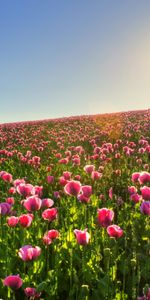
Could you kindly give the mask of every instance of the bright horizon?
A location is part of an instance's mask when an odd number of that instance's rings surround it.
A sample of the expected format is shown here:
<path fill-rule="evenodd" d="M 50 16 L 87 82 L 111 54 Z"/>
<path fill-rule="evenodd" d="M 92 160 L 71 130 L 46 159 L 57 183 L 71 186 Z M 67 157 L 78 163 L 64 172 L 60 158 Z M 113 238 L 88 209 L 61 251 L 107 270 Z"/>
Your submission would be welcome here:
<path fill-rule="evenodd" d="M 145 0 L 136 0 L 121 2 L 117 0 L 113 1 L 87 0 L 59 1 L 40 0 L 24 1 L 10 1 L 0 2 L 0 66 L 0 123 L 38 120 L 58 118 L 70 116 L 89 115 L 135 110 L 150 109 L 150 61 L 149 57 L 150 49 L 150 20 L 149 16 L 150 2 Z"/>

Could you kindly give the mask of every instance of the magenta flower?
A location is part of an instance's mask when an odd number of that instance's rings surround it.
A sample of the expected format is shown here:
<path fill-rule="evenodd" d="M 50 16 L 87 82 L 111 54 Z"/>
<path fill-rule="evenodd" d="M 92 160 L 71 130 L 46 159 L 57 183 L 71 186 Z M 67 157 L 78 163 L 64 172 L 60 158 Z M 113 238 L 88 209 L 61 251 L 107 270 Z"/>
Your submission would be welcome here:
<path fill-rule="evenodd" d="M 128 191 L 130 195 L 137 193 L 137 190 L 135 186 L 130 186 L 129 188 L 128 186 Z"/>
<path fill-rule="evenodd" d="M 51 230 L 50 230 L 46 233 L 44 235 L 43 240 L 44 244 L 49 245 L 51 244 L 53 240 L 59 237 L 59 232 L 57 230 L 53 229 Z"/>
<path fill-rule="evenodd" d="M 97 180 L 101 178 L 102 177 L 102 173 L 101 173 L 97 171 L 92 171 L 91 176 L 92 180 Z"/>
<path fill-rule="evenodd" d="M 95 166 L 93 165 L 86 165 L 84 168 L 84 170 L 85 172 L 90 174 L 95 170 Z"/>
<path fill-rule="evenodd" d="M 1 175 L 1 179 L 2 177 L 3 181 L 11 183 L 9 182 L 12 182 L 13 178 L 12 180 L 12 175 L 10 173 L 5 172 Z"/>
<path fill-rule="evenodd" d="M 141 212 L 146 215 L 150 215 L 150 201 L 143 201 L 140 207 Z"/>
<path fill-rule="evenodd" d="M 25 228 L 30 226 L 32 222 L 34 216 L 32 215 L 34 214 L 22 214 L 24 215 L 20 215 L 19 220 L 20 225 Z"/>
<path fill-rule="evenodd" d="M 71 180 L 73 181 L 70 181 L 65 185 L 64 189 L 65 193 L 71 196 L 76 196 L 80 193 L 81 187 L 81 183 L 79 181 Z"/>
<path fill-rule="evenodd" d="M 36 196 L 32 196 L 23 201 L 23 204 L 25 208 L 29 211 L 35 211 L 40 209 L 42 204 L 42 200 Z"/>
<path fill-rule="evenodd" d="M 71 172 L 68 171 L 64 171 L 63 174 L 63 178 L 64 176 L 65 180 L 70 181 L 71 179 Z"/>
<path fill-rule="evenodd" d="M 81 187 L 81 191 L 84 196 L 88 198 L 92 195 L 92 186 L 86 185 Z"/>
<path fill-rule="evenodd" d="M 141 196 L 137 193 L 136 193 L 134 195 L 133 193 L 130 197 L 131 199 L 134 203 L 138 203 L 141 199 Z"/>
<path fill-rule="evenodd" d="M 46 198 L 44 199 L 42 199 L 42 203 L 41 208 L 48 208 L 53 206 L 54 205 L 54 201 L 52 199 Z"/>
<path fill-rule="evenodd" d="M 112 199 L 113 197 L 113 190 L 112 186 L 109 190 L 109 198 Z"/>
<path fill-rule="evenodd" d="M 88 203 L 90 200 L 91 199 L 87 197 L 83 194 L 79 194 L 77 197 L 78 200 L 83 203 Z"/>
<path fill-rule="evenodd" d="M 90 239 L 90 235 L 87 231 L 87 229 L 86 229 L 83 231 L 76 229 L 74 231 L 76 238 L 77 241 L 79 245 L 86 245 L 88 244 Z"/>
<path fill-rule="evenodd" d="M 110 237 L 118 238 L 122 236 L 123 235 L 123 231 L 119 226 L 115 225 L 111 225 L 107 227 L 107 233 L 108 233 Z"/>
<path fill-rule="evenodd" d="M 140 173 L 138 180 L 140 184 L 144 184 L 150 182 L 150 173 L 149 173 L 145 171 L 144 171 Z"/>
<path fill-rule="evenodd" d="M 97 212 L 98 214 L 97 218 L 99 225 L 103 226 L 101 227 L 106 227 L 110 225 L 114 217 L 114 212 L 112 210 L 105 208 L 101 208 L 103 209 L 98 209 Z"/>
<path fill-rule="evenodd" d="M 52 184 L 54 181 L 54 176 L 48 175 L 47 178 L 47 182 L 48 184 Z"/>
<path fill-rule="evenodd" d="M 19 275 L 10 275 L 6 277 L 3 281 L 3 285 L 6 286 L 10 287 L 11 289 L 16 290 L 20 288 L 22 286 L 23 282 Z"/>
<path fill-rule="evenodd" d="M 145 186 L 140 189 L 141 190 L 142 198 L 145 200 L 150 200 L 150 187 Z"/>
<path fill-rule="evenodd" d="M 20 183 L 21 184 L 17 185 L 17 189 L 16 187 L 18 193 L 24 197 L 24 198 L 29 197 L 32 193 L 33 187 L 34 186 L 30 184 Z"/>
<path fill-rule="evenodd" d="M 35 260 L 39 255 L 40 257 L 41 252 L 41 248 L 37 246 L 35 247 L 30 246 L 32 245 L 26 245 L 21 248 L 19 250 L 18 254 L 20 258 L 24 261 L 28 261 Z"/>
<path fill-rule="evenodd" d="M 57 216 L 58 212 L 56 208 L 50 208 L 52 209 L 47 209 L 43 211 L 42 216 L 44 220 L 49 220 L 47 221 L 51 222 L 57 218 Z"/>
<path fill-rule="evenodd" d="M 18 224 L 19 218 L 14 216 L 12 216 L 7 219 L 7 223 L 9 226 L 10 227 L 14 227 Z"/>
<path fill-rule="evenodd" d="M 139 172 L 134 172 L 132 175 L 132 182 L 135 182 L 133 183 L 137 182 L 138 182 L 138 181 L 140 174 Z"/>
<path fill-rule="evenodd" d="M 11 210 L 11 205 L 10 204 L 6 202 L 2 202 L 1 204 L 0 202 L 0 212 L 2 215 L 6 215 L 10 214 Z"/>
<path fill-rule="evenodd" d="M 28 297 L 32 297 L 39 298 L 41 295 L 41 293 L 38 293 L 36 289 L 31 287 L 28 287 L 24 289 L 25 295 Z"/>
<path fill-rule="evenodd" d="M 32 195 L 35 195 L 39 197 L 42 197 L 43 190 L 43 186 L 34 186 L 32 190 Z"/>

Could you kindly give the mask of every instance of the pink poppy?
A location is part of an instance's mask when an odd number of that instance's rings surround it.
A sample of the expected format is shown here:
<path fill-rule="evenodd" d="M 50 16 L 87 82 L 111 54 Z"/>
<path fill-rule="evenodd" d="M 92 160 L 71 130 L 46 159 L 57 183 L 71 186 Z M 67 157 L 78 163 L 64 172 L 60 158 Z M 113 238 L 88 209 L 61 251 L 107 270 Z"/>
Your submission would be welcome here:
<path fill-rule="evenodd" d="M 17 189 L 16 187 L 18 193 L 24 197 L 26 198 L 27 197 L 31 195 L 32 193 L 33 187 L 34 186 L 30 184 L 20 183 L 21 184 L 17 185 Z"/>
<path fill-rule="evenodd" d="M 146 215 L 150 215 L 150 201 L 143 201 L 140 207 L 141 212 Z"/>
<path fill-rule="evenodd" d="M 76 229 L 74 231 L 76 238 L 77 241 L 79 245 L 87 245 L 89 243 L 90 237 L 89 232 L 88 234 L 87 229 L 83 230 L 83 231 Z"/>
<path fill-rule="evenodd" d="M 32 222 L 33 218 L 33 215 L 31 214 L 22 214 L 24 215 L 20 215 L 19 220 L 20 225 L 25 228 L 30 226 Z"/>
<path fill-rule="evenodd" d="M 35 247 L 30 246 L 32 245 L 26 245 L 22 247 L 19 250 L 18 254 L 20 258 L 24 261 L 28 261 L 35 260 L 39 255 L 40 257 L 41 252 L 41 248 L 37 246 Z"/>
<path fill-rule="evenodd" d="M 140 174 L 139 172 L 134 172 L 132 175 L 132 182 L 135 182 L 133 183 L 137 182 L 138 182 L 138 181 Z"/>
<path fill-rule="evenodd" d="M 71 196 L 76 196 L 80 193 L 81 187 L 81 183 L 79 181 L 71 180 L 73 181 L 70 181 L 65 185 L 64 189 L 65 193 Z"/>
<path fill-rule="evenodd" d="M 118 238 L 122 236 L 123 235 L 123 231 L 119 226 L 115 225 L 111 225 L 107 227 L 107 233 L 108 233 L 110 237 Z"/>
<path fill-rule="evenodd" d="M 150 182 L 150 173 L 149 173 L 145 171 L 144 171 L 140 173 L 138 180 L 140 184 L 144 184 L 148 182 Z"/>
<path fill-rule="evenodd" d="M 140 189 L 141 190 L 142 198 L 145 200 L 150 200 L 150 187 L 145 186 Z"/>
<path fill-rule="evenodd" d="M 51 222 L 57 218 L 58 212 L 56 208 L 50 208 L 52 209 L 47 209 L 43 211 L 42 216 L 44 220 L 49 220 L 47 221 Z"/>
<path fill-rule="evenodd" d="M 10 275 L 6 277 L 3 281 L 3 285 L 6 286 L 10 287 L 11 289 L 16 290 L 20 288 L 22 286 L 23 282 L 19 275 Z"/>
<path fill-rule="evenodd" d="M 106 227 L 110 225 L 114 217 L 114 212 L 112 210 L 105 208 L 101 208 L 103 209 L 99 209 L 97 210 L 98 214 L 97 220 L 98 220 L 99 225 L 103 226 L 101 227 Z"/>
<path fill-rule="evenodd" d="M 7 219 L 7 223 L 9 226 L 10 227 L 14 227 L 18 224 L 19 218 L 14 216 L 12 216 Z"/>
<path fill-rule="evenodd" d="M 44 199 L 42 199 L 42 203 L 41 208 L 48 208 L 53 206 L 54 205 L 54 201 L 52 199 L 46 198 Z"/>
<path fill-rule="evenodd" d="M 24 289 L 25 294 L 27 297 L 31 297 L 38 298 L 41 296 L 41 293 L 38 293 L 36 289 L 31 287 L 28 287 Z"/>
<path fill-rule="evenodd" d="M 95 170 L 95 166 L 93 165 L 87 165 L 84 167 L 84 171 L 87 173 L 91 173 L 90 174 Z"/>
<path fill-rule="evenodd" d="M 42 204 L 42 200 L 36 196 L 32 196 L 23 201 L 23 206 L 29 211 L 35 211 L 40 209 Z"/>

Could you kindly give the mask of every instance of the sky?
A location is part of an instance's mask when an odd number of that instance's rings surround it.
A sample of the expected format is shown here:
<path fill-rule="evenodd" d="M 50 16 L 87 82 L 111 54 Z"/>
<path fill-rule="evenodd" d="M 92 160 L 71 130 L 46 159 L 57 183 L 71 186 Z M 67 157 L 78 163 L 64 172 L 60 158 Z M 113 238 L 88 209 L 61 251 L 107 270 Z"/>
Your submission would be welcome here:
<path fill-rule="evenodd" d="M 71 0 L 2 0 L 0 4 L 0 123 L 63 117 L 134 110 L 150 108 L 150 0 L 144 0 Z"/>

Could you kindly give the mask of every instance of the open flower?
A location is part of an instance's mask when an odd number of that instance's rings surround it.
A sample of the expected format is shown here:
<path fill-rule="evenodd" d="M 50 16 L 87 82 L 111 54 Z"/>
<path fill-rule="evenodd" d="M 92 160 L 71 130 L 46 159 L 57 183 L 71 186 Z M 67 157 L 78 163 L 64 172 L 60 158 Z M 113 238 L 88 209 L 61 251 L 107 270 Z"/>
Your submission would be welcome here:
<path fill-rule="evenodd" d="M 150 215 L 150 201 L 143 201 L 140 207 L 141 212 L 146 215 Z"/>
<path fill-rule="evenodd" d="M 18 254 L 20 258 L 24 261 L 28 261 L 35 260 L 41 253 L 41 248 L 37 246 L 35 247 L 30 246 L 32 245 L 26 245 L 21 248 L 19 250 Z"/>
<path fill-rule="evenodd" d="M 98 209 L 97 212 L 98 214 L 97 218 L 99 225 L 103 226 L 101 227 L 106 227 L 110 225 L 114 217 L 114 212 L 112 210 L 105 208 L 101 208 L 103 209 Z"/>
<path fill-rule="evenodd" d="M 50 208 L 52 209 L 47 209 L 43 211 L 42 216 L 44 220 L 49 220 L 47 221 L 51 222 L 57 218 L 57 216 L 58 212 L 56 208 Z"/>
<path fill-rule="evenodd" d="M 19 275 L 10 275 L 6 277 L 3 281 L 3 285 L 7 286 L 14 290 L 16 290 L 20 288 L 22 286 L 23 282 Z"/>
<path fill-rule="evenodd" d="M 107 233 L 108 233 L 110 237 L 118 238 L 122 236 L 123 235 L 123 231 L 119 226 L 115 225 L 111 225 L 107 227 Z"/>
<path fill-rule="evenodd" d="M 23 204 L 25 208 L 29 211 L 35 211 L 40 209 L 42 204 L 42 200 L 36 196 L 32 196 L 23 201 Z"/>
<path fill-rule="evenodd" d="M 76 229 L 74 231 L 76 238 L 76 239 L 78 243 L 78 244 L 82 245 L 86 245 L 88 244 L 90 239 L 90 235 L 87 231 L 87 229 L 83 230 L 83 231 Z"/>
<path fill-rule="evenodd" d="M 141 190 L 142 198 L 145 200 L 150 200 L 150 187 L 145 186 L 140 189 Z"/>
<path fill-rule="evenodd" d="M 79 181 L 71 180 L 73 181 L 70 181 L 65 185 L 64 189 L 65 193 L 71 196 L 76 196 L 80 193 L 81 187 L 81 183 Z"/>
<path fill-rule="evenodd" d="M 31 287 L 28 287 L 24 289 L 25 295 L 28 297 L 32 297 L 39 298 L 41 294 L 42 293 L 38 293 L 36 289 Z"/>

